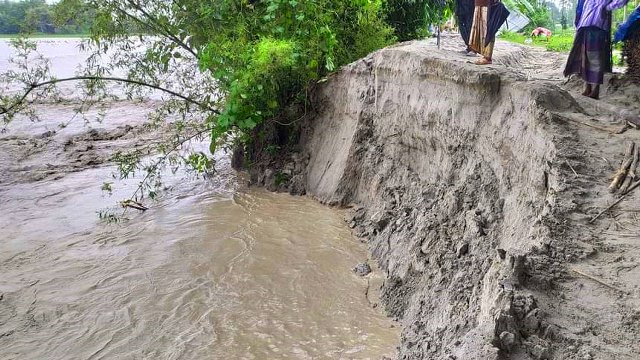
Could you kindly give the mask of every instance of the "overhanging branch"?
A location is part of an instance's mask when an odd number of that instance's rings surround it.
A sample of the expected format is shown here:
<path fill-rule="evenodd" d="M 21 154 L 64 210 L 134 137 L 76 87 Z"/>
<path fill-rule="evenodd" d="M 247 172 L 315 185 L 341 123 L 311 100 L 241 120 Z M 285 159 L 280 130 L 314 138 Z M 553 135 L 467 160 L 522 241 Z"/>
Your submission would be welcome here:
<path fill-rule="evenodd" d="M 54 79 L 38 83 L 30 84 L 23 95 L 15 102 L 8 107 L 7 108 L 0 106 L 0 115 L 8 113 L 15 109 L 19 106 L 24 103 L 29 94 L 38 88 L 59 83 L 66 82 L 88 80 L 99 81 L 97 80 L 106 81 L 121 82 L 151 88 L 171 95 L 181 99 L 189 103 L 194 104 L 205 110 L 212 112 L 219 115 L 220 111 L 211 107 L 207 104 L 176 92 L 157 85 L 145 83 L 140 81 L 130 79 L 113 77 L 89 76 L 78 76 L 68 78 Z"/>
<path fill-rule="evenodd" d="M 197 59 L 198 56 L 194 49 L 189 46 L 177 37 L 171 30 L 159 23 L 159 21 L 149 13 L 139 4 L 130 0 L 126 2 L 136 10 L 140 12 L 149 21 L 146 22 L 136 16 L 129 13 L 125 10 L 121 8 L 117 8 L 121 13 L 144 26 L 151 27 L 174 43 L 190 53 Z"/>

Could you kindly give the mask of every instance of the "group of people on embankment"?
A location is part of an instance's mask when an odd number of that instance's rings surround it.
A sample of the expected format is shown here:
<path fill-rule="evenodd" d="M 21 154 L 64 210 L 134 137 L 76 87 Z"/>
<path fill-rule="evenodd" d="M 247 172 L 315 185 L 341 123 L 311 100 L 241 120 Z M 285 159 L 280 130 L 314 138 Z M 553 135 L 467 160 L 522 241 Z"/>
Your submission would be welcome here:
<path fill-rule="evenodd" d="M 629 0 L 578 0 L 576 11 L 575 24 L 577 30 L 573 46 L 564 71 L 564 75 L 578 74 L 583 80 L 585 84 L 583 95 L 596 99 L 599 99 L 600 87 L 604 79 L 604 73 L 612 71 L 612 11 L 627 5 Z M 509 12 L 499 0 L 457 0 L 456 15 L 461 35 L 467 46 L 465 53 L 478 54 L 483 57 L 474 63 L 481 65 L 491 64 L 496 34 L 509 16 Z M 640 45 L 640 6 L 631 15 L 625 24 L 621 25 L 615 37 L 615 41 L 625 41 L 627 54 L 636 54 L 640 49 L 632 48 Z M 629 63 L 629 67 L 640 67 L 636 59 Z M 640 69 L 632 69 L 628 73 L 640 72 Z"/>

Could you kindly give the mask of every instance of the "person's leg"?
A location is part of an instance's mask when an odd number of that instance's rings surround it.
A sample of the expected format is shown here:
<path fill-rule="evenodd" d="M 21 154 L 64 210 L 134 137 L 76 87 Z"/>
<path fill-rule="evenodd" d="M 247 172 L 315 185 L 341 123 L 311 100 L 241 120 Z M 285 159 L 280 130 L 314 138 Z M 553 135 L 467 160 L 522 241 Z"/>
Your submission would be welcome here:
<path fill-rule="evenodd" d="M 494 42 L 485 45 L 487 33 L 488 21 L 488 7 L 480 7 L 478 16 L 473 20 L 478 21 L 478 26 L 480 49 L 479 54 L 484 57 L 475 62 L 475 64 L 480 65 L 487 65 L 492 63 L 492 57 Z"/>
<path fill-rule="evenodd" d="M 600 84 L 591 84 L 592 88 L 592 90 L 590 94 L 588 96 L 596 100 L 600 99 L 599 98 L 600 88 Z"/>
<path fill-rule="evenodd" d="M 587 96 L 597 100 L 600 93 L 600 86 L 604 81 L 604 73 L 612 70 L 611 69 L 610 49 L 606 48 L 610 46 L 607 37 L 610 36 L 608 32 L 598 28 L 590 27 L 586 33 L 584 67 L 583 78 L 590 85 L 591 90 Z"/>
<path fill-rule="evenodd" d="M 492 58 L 495 42 L 496 41 L 493 41 L 487 45 L 484 50 L 482 55 L 487 62 L 490 63 L 492 62 Z"/>
<path fill-rule="evenodd" d="M 474 10 L 473 18 L 468 46 L 468 48 L 475 52 L 475 53 L 479 53 L 482 49 L 482 36 L 480 25 L 482 17 L 481 12 L 481 7 L 475 7 Z"/>
<path fill-rule="evenodd" d="M 585 83 L 585 88 L 582 94 L 584 96 L 589 96 L 591 94 L 592 90 L 592 85 L 590 83 L 586 82 Z"/>
<path fill-rule="evenodd" d="M 585 36 L 585 32 L 584 28 L 580 28 L 577 32 L 570 52 L 565 67 L 563 74 L 566 78 L 573 74 L 579 74 L 582 78 L 583 70 L 585 51 L 584 50 Z M 587 83 L 585 80 L 585 85 Z M 587 95 L 585 92 L 585 96 Z"/>

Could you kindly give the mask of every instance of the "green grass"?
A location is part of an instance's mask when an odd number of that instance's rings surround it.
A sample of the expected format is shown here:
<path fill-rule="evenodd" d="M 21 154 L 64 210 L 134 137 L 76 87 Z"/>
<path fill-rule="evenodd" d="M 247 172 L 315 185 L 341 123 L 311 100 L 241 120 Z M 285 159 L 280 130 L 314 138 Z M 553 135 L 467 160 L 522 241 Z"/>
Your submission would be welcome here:
<path fill-rule="evenodd" d="M 28 35 L 29 38 L 38 39 L 64 38 L 85 38 L 89 36 L 88 34 L 50 34 L 39 33 L 33 34 Z M 0 34 L 0 39 L 10 39 L 19 37 L 22 34 Z"/>
<path fill-rule="evenodd" d="M 500 39 L 516 43 L 535 46 L 544 47 L 549 51 L 560 52 L 569 52 L 571 49 L 575 35 L 575 30 L 571 29 L 572 30 L 561 30 L 554 32 L 550 40 L 547 41 L 546 37 L 531 37 L 526 33 L 505 32 L 500 35 Z M 528 44 L 525 42 L 528 37 L 532 39 L 532 43 Z"/>

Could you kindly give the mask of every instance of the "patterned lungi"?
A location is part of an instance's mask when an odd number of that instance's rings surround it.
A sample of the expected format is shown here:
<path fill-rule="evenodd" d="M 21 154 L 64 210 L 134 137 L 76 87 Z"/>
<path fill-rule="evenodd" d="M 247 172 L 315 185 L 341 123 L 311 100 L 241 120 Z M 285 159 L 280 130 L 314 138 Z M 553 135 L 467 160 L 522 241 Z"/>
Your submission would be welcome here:
<path fill-rule="evenodd" d="M 488 59 L 491 59 L 493 54 L 494 42 L 485 45 L 487 36 L 489 13 L 488 15 L 489 7 L 487 6 L 476 6 L 474 12 L 473 24 L 471 30 L 469 47 L 477 53 Z"/>
<path fill-rule="evenodd" d="M 603 84 L 604 72 L 612 72 L 612 61 L 610 33 L 597 27 L 586 27 L 578 30 L 574 42 L 573 47 L 570 53 L 564 73 L 565 77 L 571 74 L 579 74 L 584 81 L 591 84 Z"/>

